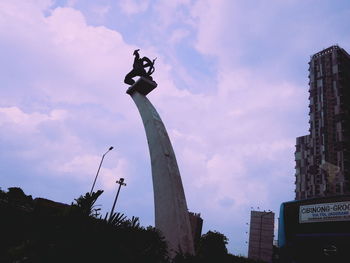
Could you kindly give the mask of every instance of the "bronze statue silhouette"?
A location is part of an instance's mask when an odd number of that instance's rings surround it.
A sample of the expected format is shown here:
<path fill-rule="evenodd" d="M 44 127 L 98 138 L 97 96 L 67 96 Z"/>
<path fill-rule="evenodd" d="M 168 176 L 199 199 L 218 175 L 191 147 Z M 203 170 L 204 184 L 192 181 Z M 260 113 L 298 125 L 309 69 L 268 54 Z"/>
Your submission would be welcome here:
<path fill-rule="evenodd" d="M 136 82 L 132 79 L 137 76 L 144 77 L 152 81 L 154 80 L 151 76 L 151 75 L 154 71 L 155 70 L 154 65 L 156 58 L 152 61 L 147 57 L 140 58 L 139 51 L 139 49 L 138 49 L 134 51 L 133 55 L 135 56 L 133 64 L 133 68 L 125 77 L 124 82 L 127 84 L 132 85 Z M 148 68 L 147 72 L 146 68 Z"/>

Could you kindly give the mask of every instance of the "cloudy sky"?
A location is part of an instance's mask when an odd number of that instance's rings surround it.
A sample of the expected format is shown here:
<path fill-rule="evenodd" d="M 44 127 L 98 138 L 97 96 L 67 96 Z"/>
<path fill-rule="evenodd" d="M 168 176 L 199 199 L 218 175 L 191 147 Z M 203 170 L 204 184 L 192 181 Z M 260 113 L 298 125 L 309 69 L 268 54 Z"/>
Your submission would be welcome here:
<path fill-rule="evenodd" d="M 140 48 L 142 56 L 157 57 L 155 77 L 159 87 L 148 96 L 159 112 L 169 132 L 181 172 L 189 209 L 201 213 L 204 220 L 204 231 L 215 230 L 222 232 L 229 238 L 229 251 L 235 254 L 247 254 L 248 225 L 251 207 L 278 212 L 280 202 L 294 199 L 294 138 L 308 133 L 308 60 L 311 55 L 336 43 L 350 52 L 350 2 L 346 0 L 253 0 L 249 1 L 237 0 L 99 0 L 0 0 L 0 187 L 5 190 L 12 186 L 19 186 L 28 194 L 68 203 L 90 189 L 102 155 L 111 145 L 116 148 L 106 156 L 96 188 L 106 190 L 99 202 L 105 212 L 110 210 L 116 190 L 115 180 L 124 177 L 128 185 L 122 189 L 116 208 L 130 217 L 139 215 L 142 225 L 153 225 L 154 219 L 153 197 L 149 153 L 141 119 L 131 99 L 125 92 L 124 76 L 131 69 L 133 49 Z"/>

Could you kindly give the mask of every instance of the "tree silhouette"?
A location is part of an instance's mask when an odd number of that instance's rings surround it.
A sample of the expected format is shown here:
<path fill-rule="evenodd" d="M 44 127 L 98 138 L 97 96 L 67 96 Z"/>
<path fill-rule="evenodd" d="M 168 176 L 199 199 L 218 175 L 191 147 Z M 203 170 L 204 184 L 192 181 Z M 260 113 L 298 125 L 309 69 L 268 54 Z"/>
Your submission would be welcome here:
<path fill-rule="evenodd" d="M 79 211 L 84 215 L 89 216 L 93 216 L 97 217 L 99 214 L 100 208 L 95 208 L 95 206 L 94 205 L 98 198 L 103 192 L 103 190 L 98 190 L 97 192 L 87 193 L 86 192 L 85 196 L 81 196 L 77 199 L 75 199 L 76 203 L 77 204 L 72 204 L 72 206 L 76 205 L 79 209 L 78 211 Z"/>
<path fill-rule="evenodd" d="M 48 202 L 32 200 L 23 194 L 23 198 L 12 199 L 10 194 L 0 191 L 0 214 L 2 215 L 0 227 L 0 262 L 111 262 L 137 262 L 146 263 L 150 262 L 159 263 L 168 262 L 166 242 L 160 232 L 151 227 L 145 228 L 141 226 L 138 217 L 127 219 L 125 215 L 118 213 L 112 215 L 109 221 L 107 213 L 104 219 L 99 214 L 100 209 L 96 209 L 95 203 L 103 191 L 99 190 L 91 195 L 88 193 L 78 198 L 70 205 L 59 205 L 52 201 Z M 48 206 L 43 209 L 42 205 Z M 27 200 L 25 205 L 23 200 Z"/>
<path fill-rule="evenodd" d="M 108 213 L 102 218 L 99 208 L 96 208 L 96 202 L 103 192 L 102 190 L 81 196 L 70 205 L 61 204 L 50 200 L 39 198 L 34 199 L 30 196 L 26 196 L 21 189 L 14 187 L 7 192 L 0 190 L 0 212 L 1 216 L 0 233 L 0 262 L 36 263 L 81 262 L 164 263 L 206 263 L 210 262 L 225 263 L 257 262 L 245 258 L 232 255 L 227 253 L 226 245 L 228 241 L 226 236 L 216 231 L 209 231 L 201 237 L 196 255 L 185 255 L 180 253 L 172 260 L 168 259 L 167 244 L 162 234 L 156 229 L 150 226 L 146 228 L 141 225 L 138 217 L 133 216 L 130 220 L 123 213 L 115 213 L 109 218 Z"/>
<path fill-rule="evenodd" d="M 203 262 L 211 262 L 223 260 L 227 255 L 227 250 L 226 246 L 228 242 L 228 238 L 224 235 L 219 232 L 215 231 L 209 231 L 201 237 L 198 248 L 198 252 L 197 253 Z"/>

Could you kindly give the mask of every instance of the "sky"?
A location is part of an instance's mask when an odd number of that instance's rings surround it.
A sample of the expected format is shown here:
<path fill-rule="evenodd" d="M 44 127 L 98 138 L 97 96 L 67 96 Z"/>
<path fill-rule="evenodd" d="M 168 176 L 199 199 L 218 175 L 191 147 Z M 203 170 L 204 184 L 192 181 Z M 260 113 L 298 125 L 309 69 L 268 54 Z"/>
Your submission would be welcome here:
<path fill-rule="evenodd" d="M 131 70 L 134 50 L 140 48 L 140 56 L 157 57 L 153 77 L 159 86 L 147 96 L 158 111 L 167 129 L 175 151 L 183 183 L 189 210 L 200 214 L 204 220 L 203 233 L 214 229 L 228 236 L 228 251 L 237 255 L 247 255 L 250 209 L 273 210 L 277 220 L 280 203 L 294 199 L 294 153 L 295 137 L 308 134 L 308 62 L 311 55 L 336 43 L 350 52 L 350 2 L 346 0 L 161 0 L 0 0 L 0 186 L 4 191 L 9 187 L 21 187 L 26 194 L 69 204 L 90 189 L 102 156 L 111 145 L 115 147 L 104 159 L 96 187 L 105 191 L 98 202 L 104 214 L 110 210 L 117 190 L 116 180 L 124 178 L 127 185 L 121 189 L 116 209 L 129 217 L 138 216 L 143 226 L 154 225 L 154 210 L 150 160 L 144 128 L 137 109 L 129 95 L 125 93 L 127 85 L 123 83 L 124 76 Z"/>

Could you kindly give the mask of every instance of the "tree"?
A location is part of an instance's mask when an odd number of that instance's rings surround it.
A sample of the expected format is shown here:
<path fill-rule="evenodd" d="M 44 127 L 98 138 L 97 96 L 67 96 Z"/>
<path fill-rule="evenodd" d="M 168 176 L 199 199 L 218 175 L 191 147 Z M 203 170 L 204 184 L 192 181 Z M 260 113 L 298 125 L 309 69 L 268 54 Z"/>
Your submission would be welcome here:
<path fill-rule="evenodd" d="M 227 255 L 227 250 L 226 246 L 228 242 L 228 238 L 223 234 L 219 232 L 215 231 L 209 231 L 201 237 L 197 253 L 198 257 L 204 262 L 223 262 Z"/>
<path fill-rule="evenodd" d="M 15 188 L 15 193 L 21 193 L 14 195 L 12 190 L 7 193 L 0 190 L 0 210 L 1 218 L 0 231 L 1 235 L 0 242 L 0 262 L 48 262 L 52 263 L 65 262 L 118 262 L 141 263 L 168 263 L 167 244 L 161 233 L 153 227 L 144 228 L 140 224 L 138 217 L 127 219 L 125 215 L 120 213 L 114 213 L 110 219 L 101 217 L 95 205 L 97 198 L 102 194 L 102 190 L 76 198 L 75 203 L 63 206 L 61 210 L 53 212 L 49 209 L 38 209 L 43 205 L 53 206 L 54 201 L 37 202 Z"/>
<path fill-rule="evenodd" d="M 85 196 L 81 196 L 77 199 L 75 199 L 76 203 L 71 206 L 76 205 L 84 215 L 88 216 L 92 216 L 97 217 L 99 214 L 100 208 L 95 208 L 95 206 L 94 205 L 98 198 L 103 192 L 103 190 L 98 190 L 97 192 L 87 193 L 86 192 Z"/>

